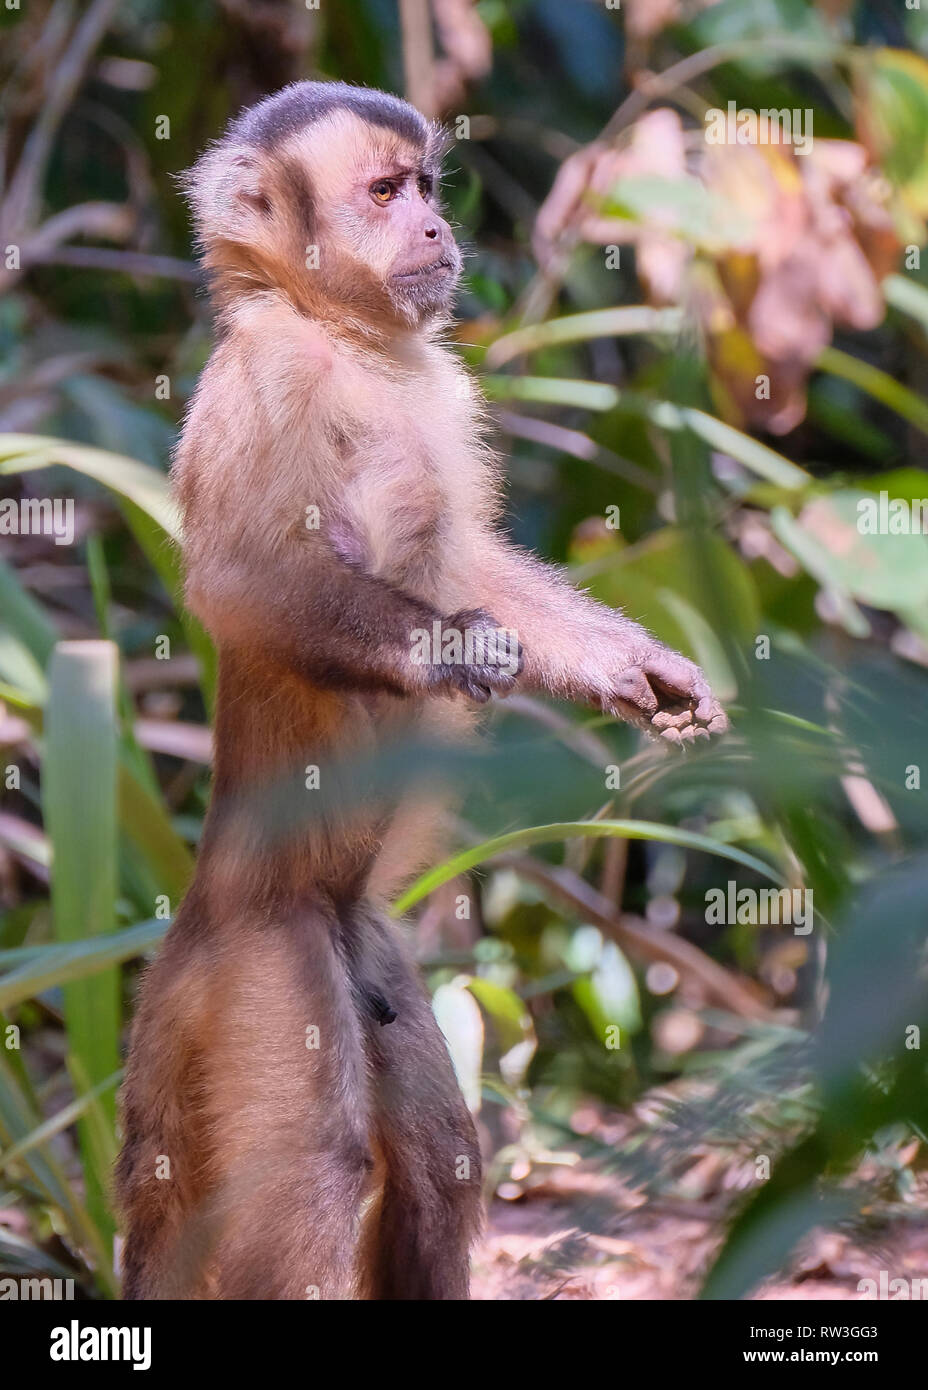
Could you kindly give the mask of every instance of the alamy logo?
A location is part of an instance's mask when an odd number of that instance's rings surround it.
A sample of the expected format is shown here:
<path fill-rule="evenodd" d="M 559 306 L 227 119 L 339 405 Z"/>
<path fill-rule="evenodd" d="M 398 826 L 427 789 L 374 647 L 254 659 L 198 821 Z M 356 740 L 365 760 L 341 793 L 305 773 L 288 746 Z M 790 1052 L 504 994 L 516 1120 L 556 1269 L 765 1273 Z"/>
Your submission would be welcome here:
<path fill-rule="evenodd" d="M 413 629 L 411 660 L 418 665 L 468 665 L 497 667 L 507 674 L 515 676 L 519 673 L 519 643 L 515 631 L 478 624 L 464 628 L 448 627 L 435 619 L 430 630 L 425 628 Z"/>
<path fill-rule="evenodd" d="M 858 1281 L 857 1289 L 863 1300 L 889 1300 L 893 1301 L 912 1300 L 928 1300 L 928 1278 L 909 1279 L 905 1277 L 890 1278 L 888 1271 L 880 1269 L 878 1279 L 864 1277 Z"/>
<path fill-rule="evenodd" d="M 862 497 L 857 501 L 857 530 L 864 535 L 880 534 L 889 535 L 928 534 L 928 499 L 914 499 L 910 502 L 900 498 L 890 499 L 887 490 L 882 490 L 878 496 Z"/>
<path fill-rule="evenodd" d="M 730 879 L 725 889 L 717 888 L 706 891 L 706 923 L 712 925 L 792 925 L 795 935 L 808 935 L 813 929 L 813 890 L 797 888 L 769 889 L 738 888 L 737 883 Z"/>
<path fill-rule="evenodd" d="M 0 536 L 32 535 L 49 537 L 58 545 L 71 545 L 74 539 L 74 499 L 25 497 L 18 500 L 13 498 L 0 498 Z"/>
<path fill-rule="evenodd" d="M 706 125 L 705 136 L 707 144 L 722 145 L 791 145 L 798 156 L 811 152 L 813 140 L 813 111 L 809 109 L 739 109 L 736 102 L 729 100 L 727 110 L 711 107 L 705 114 Z"/>
<path fill-rule="evenodd" d="M 0 1301 L 57 1301 L 74 1299 L 74 1278 L 59 1278 L 27 1276 L 17 1277 L 0 1277 Z"/>
<path fill-rule="evenodd" d="M 151 1328 L 80 1325 L 78 1319 L 72 1319 L 69 1325 L 56 1327 L 51 1330 L 50 1360 L 59 1361 L 131 1361 L 134 1370 L 148 1370 L 151 1365 Z"/>

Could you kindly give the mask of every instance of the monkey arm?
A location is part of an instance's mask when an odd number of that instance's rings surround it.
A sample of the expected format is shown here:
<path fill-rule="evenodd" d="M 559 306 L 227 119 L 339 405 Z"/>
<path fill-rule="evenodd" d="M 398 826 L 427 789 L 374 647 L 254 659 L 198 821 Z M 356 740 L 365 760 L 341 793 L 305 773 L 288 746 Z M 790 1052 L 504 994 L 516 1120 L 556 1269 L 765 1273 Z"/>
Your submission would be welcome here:
<path fill-rule="evenodd" d="M 442 635 L 455 631 L 494 626 L 488 615 L 475 611 L 446 616 L 422 600 L 340 558 L 320 541 L 296 560 L 294 549 L 236 560 L 216 553 L 188 552 L 187 602 L 217 641 L 267 655 L 319 685 L 335 688 L 388 692 L 400 695 L 460 692 L 481 703 L 493 693 L 506 694 L 515 685 L 515 675 L 496 667 L 441 661 Z"/>
<path fill-rule="evenodd" d="M 523 649 L 521 686 L 597 706 L 644 728 L 652 725 L 671 742 L 690 741 L 727 728 L 727 719 L 699 667 L 655 638 L 640 625 L 577 590 L 557 569 L 540 561 L 495 535 L 482 538 L 474 560 L 474 573 L 480 577 L 475 593 L 481 606 L 489 610 L 500 626 L 514 630 Z"/>

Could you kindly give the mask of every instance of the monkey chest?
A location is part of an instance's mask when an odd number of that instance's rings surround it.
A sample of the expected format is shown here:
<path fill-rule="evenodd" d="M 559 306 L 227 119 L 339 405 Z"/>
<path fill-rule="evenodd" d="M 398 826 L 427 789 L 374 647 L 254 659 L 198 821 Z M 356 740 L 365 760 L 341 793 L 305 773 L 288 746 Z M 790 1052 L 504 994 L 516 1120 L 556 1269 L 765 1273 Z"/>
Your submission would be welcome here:
<path fill-rule="evenodd" d="M 448 497 L 440 469 L 421 447 L 408 443 L 384 450 L 378 455 L 366 457 L 361 468 L 356 472 L 349 507 L 363 548 L 365 568 L 378 577 L 423 595 L 433 588 L 440 575 L 443 544 L 448 532 Z"/>

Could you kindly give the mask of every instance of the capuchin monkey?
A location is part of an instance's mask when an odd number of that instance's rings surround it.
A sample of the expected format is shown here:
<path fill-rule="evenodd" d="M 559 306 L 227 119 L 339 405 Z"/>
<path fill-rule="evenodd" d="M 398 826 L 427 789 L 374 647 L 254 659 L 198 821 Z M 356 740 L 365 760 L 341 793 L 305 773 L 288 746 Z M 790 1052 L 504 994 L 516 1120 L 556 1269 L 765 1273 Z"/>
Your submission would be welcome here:
<path fill-rule="evenodd" d="M 594 602 L 499 533 L 498 468 L 482 437 L 480 404 L 457 357 L 442 341 L 462 260 L 437 198 L 442 136 L 414 108 L 387 94 L 337 83 L 298 82 L 244 112 L 194 166 L 186 182 L 217 315 L 218 339 L 189 409 L 172 472 L 183 515 L 188 604 L 214 637 L 219 655 L 214 784 L 194 882 L 141 989 L 123 1095 L 124 1142 L 116 1179 L 125 1223 L 124 1296 L 131 1299 L 466 1299 L 470 1248 L 481 1223 L 481 1165 L 477 1139 L 442 1037 L 401 937 L 383 906 L 432 849 L 423 808 L 373 805 L 324 813 L 288 837 L 269 838 L 243 813 L 261 789 L 330 765 L 415 731 L 420 738 L 463 738 L 480 704 L 516 689 L 580 701 L 684 744 L 727 728 L 701 670 L 619 613 Z"/>

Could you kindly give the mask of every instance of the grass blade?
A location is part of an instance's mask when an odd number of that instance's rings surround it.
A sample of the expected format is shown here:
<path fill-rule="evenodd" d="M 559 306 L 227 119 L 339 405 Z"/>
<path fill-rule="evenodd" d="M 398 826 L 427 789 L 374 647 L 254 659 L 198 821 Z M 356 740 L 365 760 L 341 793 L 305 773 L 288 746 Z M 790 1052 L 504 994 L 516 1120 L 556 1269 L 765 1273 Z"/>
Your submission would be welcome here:
<path fill-rule="evenodd" d="M 0 475 L 31 471 L 53 465 L 65 465 L 102 484 L 139 507 L 155 520 L 174 539 L 179 539 L 180 527 L 177 509 L 171 499 L 166 475 L 135 459 L 100 449 L 71 443 L 52 437 L 30 435 L 0 434 Z"/>
<path fill-rule="evenodd" d="M 33 998 L 51 989 L 84 979 L 146 953 L 162 939 L 169 925 L 167 921 L 151 919 L 128 928 L 64 945 L 18 948 L 0 952 L 0 971 L 6 963 L 15 967 L 4 975 L 0 974 L 0 1010 L 8 1009 L 26 999 Z"/>
<path fill-rule="evenodd" d="M 113 930 L 117 877 L 116 833 L 117 727 L 117 650 L 111 642 L 60 642 L 49 662 L 49 696 L 43 769 L 43 814 L 53 849 L 51 894 L 55 935 L 60 942 L 75 942 Z M 92 1087 L 119 1068 L 120 999 L 118 970 L 111 968 L 64 984 L 64 1009 L 69 1039 L 69 1062 L 78 1095 L 82 1077 Z M 112 1234 L 114 1227 L 106 1196 L 108 1173 L 100 1170 L 98 1135 L 86 1117 L 77 1125 L 87 1184 L 87 1206 L 98 1229 Z M 101 1103 L 113 1128 L 115 1124 L 115 1098 L 109 1093 Z"/>
<path fill-rule="evenodd" d="M 700 834 L 664 824 L 631 820 L 606 820 L 557 823 L 533 827 L 499 836 L 459 853 L 422 875 L 392 906 L 391 915 L 399 916 L 441 885 L 500 853 L 569 839 L 614 837 L 641 840 L 648 839 L 714 854 L 741 864 L 773 882 L 781 883 L 780 877 L 770 865 L 752 855 Z"/>

